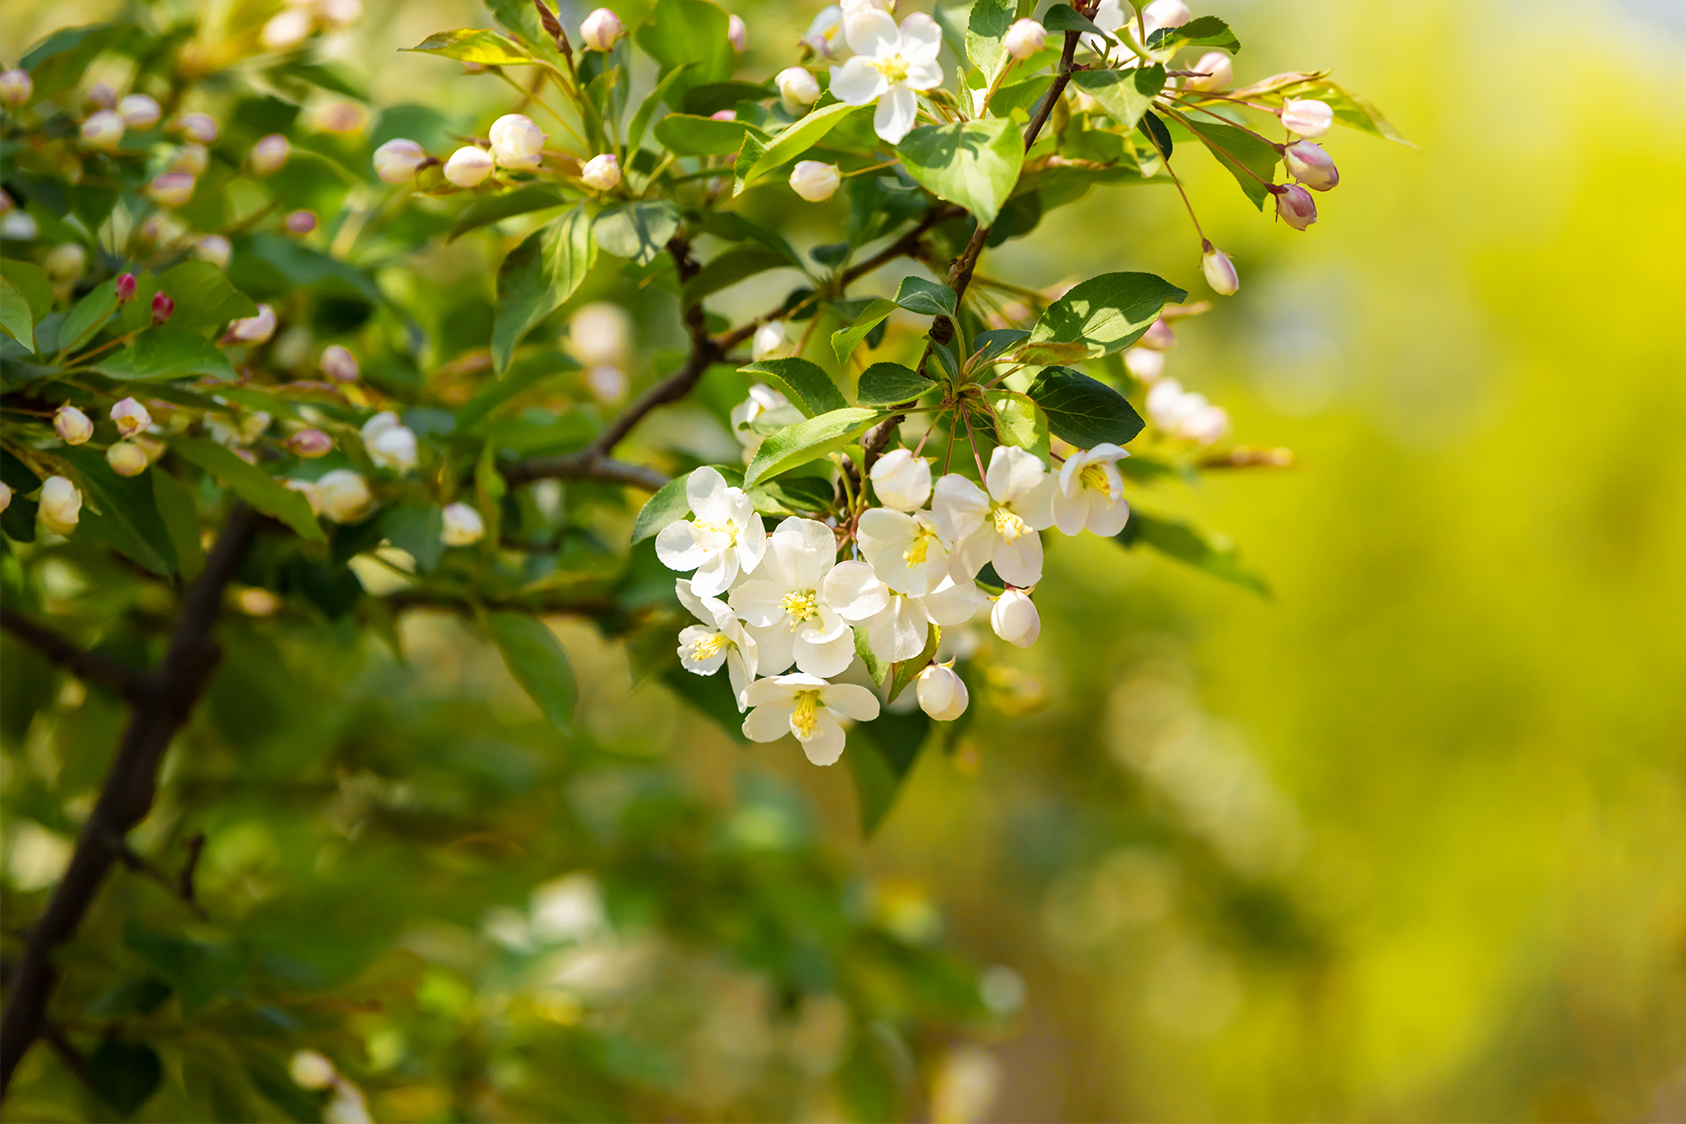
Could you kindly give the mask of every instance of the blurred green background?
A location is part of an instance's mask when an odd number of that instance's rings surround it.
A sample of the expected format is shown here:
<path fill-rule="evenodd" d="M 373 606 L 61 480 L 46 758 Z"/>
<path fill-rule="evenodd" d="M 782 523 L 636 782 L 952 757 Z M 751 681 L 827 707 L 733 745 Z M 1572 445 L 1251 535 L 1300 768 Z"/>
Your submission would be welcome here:
<path fill-rule="evenodd" d="M 1238 80 L 1321 66 L 1381 107 L 1420 153 L 1343 131 L 1328 140 L 1343 177 L 1304 236 L 1252 213 L 1217 166 L 1188 161 L 1192 194 L 1211 238 L 1237 257 L 1242 293 L 1184 330 L 1167 372 L 1231 409 L 1239 442 L 1293 447 L 1296 468 L 1235 473 L 1137 495 L 1144 509 L 1190 516 L 1233 537 L 1275 590 L 1268 600 L 1103 540 L 1051 543 L 1039 645 L 1010 655 L 959 752 L 925 757 L 879 836 L 861 839 L 849 774 L 806 766 L 787 743 L 739 748 L 652 683 L 632 687 L 623 656 L 578 625 L 563 629 L 584 681 L 582 719 L 600 745 L 676 768 L 695 798 L 723 809 L 769 773 L 800 790 L 897 926 L 934 934 L 1024 992 L 1022 1008 L 929 1074 L 910 1112 L 976 1119 L 1686 1119 L 1686 443 L 1685 271 L 1686 9 L 1670 4 L 1232 2 L 1213 8 L 1239 32 Z M 1196 290 L 1197 244 L 1168 191 L 1102 189 L 985 261 L 988 272 L 1032 287 L 1117 268 L 1151 270 Z M 461 103 L 464 89 L 437 60 L 392 53 L 439 29 L 491 22 L 468 2 L 379 3 L 336 47 L 388 99 Z M 285 837 L 225 793 L 209 810 L 208 893 L 231 895 L 265 862 L 275 879 L 330 877 L 334 860 L 305 823 Z M 460 646 L 449 623 L 421 617 L 406 624 L 421 693 L 525 706 L 489 654 Z M 756 70 L 781 67 L 812 11 L 743 0 Z M 98 16 L 103 5 L 8 0 L 4 28 L 8 59 L 44 31 Z M 373 1097 L 376 1118 L 448 1118 L 436 1100 Z M 730 1051 L 693 1053 L 694 1081 L 721 1081 L 746 1062 Z M 242 771 L 248 801 L 287 769 L 259 757 L 207 773 Z M 697 985 L 702 968 L 644 961 L 645 986 Z M 486 780 L 465 764 L 431 782 L 465 800 Z M 392 708 L 381 730 L 404 729 L 403 695 L 368 689 Z M 547 837 L 541 803 L 528 810 L 522 846 Z M 582 861 L 554 838 L 550 860 L 557 875 Z M 725 983 L 705 1001 L 716 1017 L 734 1017 Z M 532 885 L 488 887 L 519 906 Z M 539 784 L 539 766 L 504 784 Z M 436 985 L 437 1011 L 459 1002 Z"/>

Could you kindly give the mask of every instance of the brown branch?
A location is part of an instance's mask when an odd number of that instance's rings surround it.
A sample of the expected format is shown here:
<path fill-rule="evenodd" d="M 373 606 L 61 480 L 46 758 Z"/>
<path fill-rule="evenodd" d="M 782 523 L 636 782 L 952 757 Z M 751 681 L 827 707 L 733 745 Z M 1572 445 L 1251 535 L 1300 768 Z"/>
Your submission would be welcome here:
<path fill-rule="evenodd" d="M 84 650 L 49 628 L 0 607 L 0 627 L 36 649 L 50 660 L 64 667 L 78 679 L 107 686 L 126 697 L 132 697 L 140 686 L 141 674 L 122 662 L 96 652 Z"/>
<path fill-rule="evenodd" d="M 51 960 L 57 948 L 73 936 L 113 863 L 123 859 L 126 834 L 150 812 L 156 792 L 158 771 L 168 747 L 201 696 L 221 654 L 212 633 L 225 589 L 256 536 L 260 518 L 249 508 L 238 504 L 230 513 L 198 577 L 185 591 L 165 654 L 156 667 L 139 679 L 132 701 L 129 722 L 93 810 L 80 834 L 69 864 L 40 917 L 36 920 L 9 980 L 9 993 L 0 1024 L 0 1095 L 4 1092 L 26 1052 L 43 1033 L 47 1006 L 57 976 Z"/>
<path fill-rule="evenodd" d="M 1242 447 L 1222 454 L 1205 457 L 1197 461 L 1197 467 L 1204 469 L 1283 468 L 1292 467 L 1296 460 L 1291 449 L 1281 447 L 1266 449 L 1248 448 Z"/>

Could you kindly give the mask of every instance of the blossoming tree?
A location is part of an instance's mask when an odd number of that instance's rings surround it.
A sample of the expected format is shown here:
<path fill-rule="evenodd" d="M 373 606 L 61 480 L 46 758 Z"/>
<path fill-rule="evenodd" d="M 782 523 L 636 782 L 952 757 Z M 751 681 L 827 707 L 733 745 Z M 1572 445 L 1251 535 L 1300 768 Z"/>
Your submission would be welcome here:
<path fill-rule="evenodd" d="M 127 725 L 65 870 L 8 961 L 2 1053 L 6 1080 L 43 1035 L 75 1059 L 53 1016 L 55 965 L 114 864 L 155 871 L 125 840 L 153 807 L 161 763 L 213 678 L 223 607 L 278 632 L 328 634 L 348 622 L 393 638 L 396 615 L 417 608 L 456 610 L 487 637 L 548 722 L 567 731 L 576 705 L 573 671 L 542 616 L 584 617 L 736 738 L 794 741 L 815 765 L 848 764 L 869 826 L 881 819 L 916 753 L 967 719 L 982 639 L 1034 644 L 1046 542 L 1087 533 L 1159 550 L 1243 584 L 1257 584 L 1226 545 L 1181 522 L 1130 509 L 1130 489 L 1167 475 L 1286 462 L 1285 452 L 1229 445 L 1226 412 L 1164 375 L 1165 357 L 1187 320 L 1242 287 L 1233 262 L 1195 227 L 1185 277 L 1114 271 L 1042 292 L 987 273 L 988 252 L 1089 193 L 1148 183 L 1181 193 L 1180 161 L 1214 158 L 1253 207 L 1302 232 L 1340 177 L 1320 141 L 1336 123 L 1398 140 L 1374 109 L 1317 71 L 1234 79 L 1235 32 L 1175 0 L 1057 4 L 979 0 L 967 11 L 897 13 L 875 0 L 824 9 L 773 77 L 739 73 L 748 27 L 711 0 L 659 0 L 632 32 L 607 8 L 568 28 L 545 0 L 488 0 L 499 27 L 442 31 L 412 48 L 439 59 L 440 81 L 507 83 L 511 111 L 456 131 L 409 106 L 371 118 L 354 82 L 308 53 L 317 33 L 355 20 L 358 4 L 320 2 L 221 27 L 104 24 L 55 32 L 0 76 L 4 105 L 3 434 L 4 628 L 32 652 L 126 703 Z M 500 252 L 491 322 L 468 333 L 420 315 L 425 256 L 456 239 L 484 239 Z M 608 277 L 666 295 L 685 350 L 645 386 L 625 313 L 589 296 Z M 742 458 L 700 456 L 650 436 L 646 422 L 689 400 L 738 438 Z M 847 239 L 799 252 L 801 233 L 764 220 L 759 202 L 787 192 L 830 213 Z M 781 298 L 750 319 L 724 316 L 721 293 L 752 278 L 795 278 Z M 98 1088 L 119 1109 L 158 1084 L 139 1045 Z M 52 582 L 66 558 L 100 576 L 110 595 L 67 611 Z M 126 91 L 84 78 L 94 60 L 120 58 Z M 331 1092 L 340 1078 L 306 1060 L 300 1085 Z"/>

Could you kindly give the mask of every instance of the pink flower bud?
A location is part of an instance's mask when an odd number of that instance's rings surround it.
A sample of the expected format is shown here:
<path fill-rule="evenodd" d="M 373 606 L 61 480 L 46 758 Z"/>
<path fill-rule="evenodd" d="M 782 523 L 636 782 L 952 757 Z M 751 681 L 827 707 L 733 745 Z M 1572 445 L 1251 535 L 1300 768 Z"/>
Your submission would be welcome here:
<path fill-rule="evenodd" d="M 1160 351 L 1168 350 L 1176 345 L 1177 339 L 1174 331 L 1164 319 L 1160 318 L 1155 321 L 1138 341 L 1138 346 Z"/>
<path fill-rule="evenodd" d="M 320 361 L 323 372 L 332 381 L 342 383 L 356 382 L 359 377 L 359 365 L 354 355 L 342 345 L 330 345 L 324 349 Z"/>
<path fill-rule="evenodd" d="M 84 104 L 89 107 L 99 109 L 115 109 L 117 102 L 117 96 L 115 91 L 108 82 L 98 81 L 89 88 L 84 97 Z"/>
<path fill-rule="evenodd" d="M 21 105 L 29 101 L 33 93 L 33 82 L 29 72 L 19 69 L 10 69 L 0 73 L 0 100 L 9 105 Z"/>
<path fill-rule="evenodd" d="M 1332 126 L 1334 117 L 1332 108 L 1326 103 L 1317 100 L 1286 98 L 1281 113 L 1282 125 L 1291 132 L 1301 137 L 1314 139 L 1327 133 Z"/>
<path fill-rule="evenodd" d="M 138 286 L 137 277 L 132 273 L 124 273 L 117 278 L 115 284 L 115 293 L 119 303 L 126 303 L 135 298 Z"/>
<path fill-rule="evenodd" d="M 106 451 L 106 458 L 109 465 L 117 474 L 127 477 L 137 476 L 146 470 L 150 463 L 145 451 L 140 445 L 129 441 L 120 441 L 110 446 Z"/>
<path fill-rule="evenodd" d="M 610 51 L 624 33 L 624 27 L 618 16 L 612 11 L 606 8 L 598 8 L 591 12 L 582 23 L 580 29 L 581 37 L 587 48 L 595 51 L 604 52 Z"/>
<path fill-rule="evenodd" d="M 1335 164 L 1332 159 L 1322 147 L 1311 141 L 1302 140 L 1284 149 L 1284 160 L 1288 171 L 1301 183 L 1314 190 L 1327 191 L 1338 185 L 1340 177 Z"/>
<path fill-rule="evenodd" d="M 59 436 L 67 445 L 76 446 L 83 444 L 91 438 L 93 431 L 93 424 L 84 412 L 74 406 L 63 405 L 55 412 L 53 421 L 55 430 Z"/>
<path fill-rule="evenodd" d="M 156 325 L 165 322 L 173 315 L 175 308 L 175 303 L 169 295 L 163 292 L 159 292 L 154 295 L 151 303 L 152 323 Z"/>
<path fill-rule="evenodd" d="M 1220 51 L 1213 51 L 1205 54 L 1190 68 L 1202 76 L 1190 77 L 1186 82 L 1187 89 L 1199 91 L 1221 91 L 1229 88 L 1233 83 L 1233 67 L 1230 56 Z"/>
<path fill-rule="evenodd" d="M 419 143 L 405 138 L 396 138 L 381 145 L 374 152 L 372 162 L 377 175 L 384 183 L 395 184 L 409 182 L 415 178 L 419 170 L 428 160 L 427 154 Z"/>
<path fill-rule="evenodd" d="M 286 442 L 287 448 L 296 455 L 302 458 L 316 458 L 327 454 L 333 447 L 333 441 L 327 434 L 319 429 L 309 428 L 294 433 Z"/>
<path fill-rule="evenodd" d="M 586 185 L 600 191 L 612 190 L 621 181 L 621 173 L 616 155 L 612 153 L 605 153 L 593 157 L 584 164 L 580 177 Z"/>
<path fill-rule="evenodd" d="M 475 187 L 491 175 L 494 166 L 493 157 L 483 149 L 470 145 L 459 148 L 446 162 L 443 171 L 444 177 L 453 184 L 460 187 Z"/>
<path fill-rule="evenodd" d="M 146 191 L 160 206 L 173 207 L 186 203 L 193 195 L 196 184 L 195 176 L 182 173 L 166 173 L 153 178 Z"/>
<path fill-rule="evenodd" d="M 710 119 L 718 121 L 728 122 L 737 120 L 735 110 L 727 109 L 716 111 L 716 112 L 710 115 Z"/>
<path fill-rule="evenodd" d="M 1044 47 L 1046 39 L 1046 27 L 1034 19 L 1019 19 L 1010 26 L 1003 39 L 1003 47 L 1012 58 L 1022 61 L 1029 58 Z"/>
<path fill-rule="evenodd" d="M 254 145 L 250 154 L 250 164 L 255 174 L 267 176 L 279 170 L 286 162 L 290 154 L 290 144 L 285 136 L 280 134 L 270 134 L 259 139 Z"/>
<path fill-rule="evenodd" d="M 127 127 L 133 129 L 146 129 L 156 124 L 162 116 L 162 109 L 154 98 L 144 94 L 132 94 L 122 98 L 117 104 L 117 111 Z"/>
<path fill-rule="evenodd" d="M 277 326 L 276 314 L 271 306 L 260 302 L 256 316 L 237 319 L 231 322 L 224 336 L 225 341 L 249 344 L 260 344 L 268 341 L 273 335 Z"/>
<path fill-rule="evenodd" d="M 736 53 L 742 53 L 747 47 L 747 28 L 745 22 L 738 16 L 734 14 L 729 16 L 728 27 L 728 38 Z"/>
<path fill-rule="evenodd" d="M 1220 295 L 1229 296 L 1237 292 L 1240 284 L 1237 270 L 1229 256 L 1206 241 L 1203 245 L 1202 271 L 1210 287 Z"/>
<path fill-rule="evenodd" d="M 1303 231 L 1317 221 L 1317 210 L 1313 198 L 1305 188 L 1297 184 L 1280 185 L 1275 189 L 1277 213 L 1282 220 L 1296 230 Z"/>
<path fill-rule="evenodd" d="M 218 130 L 215 121 L 207 115 L 195 113 L 181 116 L 175 122 L 175 127 L 194 143 L 208 145 L 216 139 Z"/>
<path fill-rule="evenodd" d="M 112 109 L 101 109 L 88 117 L 81 125 L 79 133 L 81 142 L 85 147 L 99 151 L 114 151 L 120 143 L 125 130 L 123 119 Z"/>
<path fill-rule="evenodd" d="M 318 223 L 317 217 L 313 212 L 306 210 L 297 210 L 288 214 L 284 221 L 284 226 L 287 231 L 296 235 L 305 235 L 314 231 Z"/>
<path fill-rule="evenodd" d="M 202 237 L 195 244 L 195 257 L 222 268 L 228 264 L 231 256 L 231 244 L 225 236 L 212 234 Z"/>

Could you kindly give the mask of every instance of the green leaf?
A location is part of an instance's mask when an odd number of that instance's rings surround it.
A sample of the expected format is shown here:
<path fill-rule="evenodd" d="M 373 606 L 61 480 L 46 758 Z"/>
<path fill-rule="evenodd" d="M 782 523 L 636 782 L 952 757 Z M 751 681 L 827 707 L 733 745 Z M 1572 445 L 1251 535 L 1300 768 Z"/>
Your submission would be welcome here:
<path fill-rule="evenodd" d="M 1077 356 L 1099 357 L 1120 351 L 1136 341 L 1152 324 L 1166 304 L 1183 300 L 1187 293 L 1151 273 L 1121 272 L 1102 275 L 1077 284 L 1042 314 L 1019 357 L 1025 362 L 1036 363 L 1038 354 L 1048 357 L 1042 361 L 1072 358 L 1078 346 Z M 1060 345 L 1073 345 L 1061 352 Z"/>
<path fill-rule="evenodd" d="M 688 308 L 706 297 L 750 277 L 771 269 L 789 267 L 790 263 L 780 251 L 757 243 L 732 245 L 704 265 L 700 271 L 684 283 L 681 290 L 682 304 Z"/>
<path fill-rule="evenodd" d="M 747 122 L 734 120 L 728 121 L 716 120 L 711 117 L 671 114 L 657 122 L 654 131 L 655 140 L 677 155 L 725 155 L 735 153 L 741 148 L 744 135 L 757 131 Z"/>
<path fill-rule="evenodd" d="M 457 215 L 446 238 L 447 243 L 471 231 L 513 216 L 564 205 L 568 201 L 559 186 L 551 184 L 530 184 L 494 195 L 478 198 Z"/>
<path fill-rule="evenodd" d="M 921 185 L 940 198 L 961 205 L 983 225 L 991 225 L 1017 182 L 1024 155 L 1023 140 L 1017 125 L 1009 119 L 999 118 L 951 124 L 925 126 L 912 130 L 897 147 L 905 172 Z"/>
<path fill-rule="evenodd" d="M 1048 428 L 1064 441 L 1084 449 L 1109 442 L 1123 447 L 1142 430 L 1144 422 L 1129 403 L 1118 391 L 1083 374 L 1063 367 L 1049 367 L 1041 371 L 1026 392 L 1046 415 Z"/>
<path fill-rule="evenodd" d="M 690 512 L 686 488 L 687 476 L 681 475 L 670 480 L 648 499 L 638 513 L 630 542 L 636 544 L 656 535 L 666 526 L 685 517 Z"/>
<path fill-rule="evenodd" d="M 1173 139 L 1163 121 L 1154 112 L 1148 111 L 1143 114 L 1138 128 L 1149 140 L 1153 148 L 1162 159 L 1168 160 L 1174 151 Z"/>
<path fill-rule="evenodd" d="M 1144 544 L 1193 567 L 1266 596 L 1270 595 L 1269 587 L 1262 577 L 1240 563 L 1238 550 L 1227 536 L 1206 534 L 1187 522 L 1147 514 L 1132 508 L 1128 522 L 1115 539 L 1127 548 Z"/>
<path fill-rule="evenodd" d="M 1029 338 L 1030 333 L 1022 329 L 994 329 L 978 333 L 973 339 L 975 361 L 981 363 L 996 359 Z"/>
<path fill-rule="evenodd" d="M 880 659 L 872 649 L 870 642 L 870 630 L 865 626 L 852 626 L 855 650 L 864 668 L 876 686 L 882 687 L 888 679 L 892 665 Z"/>
<path fill-rule="evenodd" d="M 910 402 L 938 388 L 938 384 L 921 376 L 915 371 L 903 365 L 890 362 L 880 362 L 872 365 L 860 376 L 857 392 L 857 401 L 864 406 L 890 406 Z"/>
<path fill-rule="evenodd" d="M 882 713 L 876 721 L 857 725 L 849 732 L 849 746 L 843 757 L 855 782 L 863 833 L 870 836 L 886 819 L 934 724 L 922 711 L 915 710 L 907 714 Z M 894 1115 L 894 1108 L 884 1105 L 861 1111 L 861 1118 L 877 1119 Z"/>
<path fill-rule="evenodd" d="M 131 918 L 124 929 L 124 944 L 144 961 L 148 967 L 175 990 L 187 1011 L 195 1010 L 237 985 L 245 974 L 245 964 L 234 950 L 225 946 L 202 943 L 155 931 Z"/>
<path fill-rule="evenodd" d="M 1261 93 L 1272 93 L 1281 97 L 1308 98 L 1323 101 L 1330 105 L 1336 120 L 1346 125 L 1413 149 L 1419 147 L 1399 133 L 1371 103 L 1328 79 L 1327 72 L 1296 72 L 1278 76 L 1234 93 L 1234 97 L 1245 98 Z"/>
<path fill-rule="evenodd" d="M 466 28 L 433 34 L 416 47 L 399 50 L 427 53 L 459 61 L 491 66 L 535 65 L 539 62 L 521 45 L 497 32 L 485 29 Z"/>
<path fill-rule="evenodd" d="M 307 541 L 325 542 L 326 538 L 305 497 L 300 493 L 287 488 L 279 481 L 254 465 L 249 464 L 221 445 L 201 439 L 178 437 L 170 439 L 170 446 L 177 454 L 214 477 L 253 508 L 282 522 Z"/>
<path fill-rule="evenodd" d="M 734 167 L 739 170 L 733 193 L 734 197 L 742 193 L 746 188 L 815 145 L 857 108 L 843 103 L 836 103 L 812 111 L 780 133 L 770 143 L 763 146 L 757 141 L 758 152 L 747 162 L 742 151 Z M 746 133 L 746 146 L 756 138 Z"/>
<path fill-rule="evenodd" d="M 574 674 L 564 651 L 549 628 L 540 620 L 519 613 L 497 612 L 486 615 L 486 625 L 511 674 L 532 699 L 552 726 L 566 734 L 569 730 L 577 696 Z"/>
<path fill-rule="evenodd" d="M 485 385 L 457 411 L 455 433 L 471 433 L 498 407 L 542 381 L 560 373 L 579 369 L 579 364 L 566 356 L 554 352 L 514 363 L 502 377 Z"/>
<path fill-rule="evenodd" d="M 563 304 L 581 286 L 595 262 L 597 243 L 592 235 L 601 227 L 602 215 L 595 226 L 583 208 L 576 208 L 535 231 L 506 256 L 499 269 L 492 343 L 494 370 L 501 375 L 509 366 L 515 348 L 524 334 Z"/>
<path fill-rule="evenodd" d="M 34 322 L 28 297 L 9 280 L 0 275 L 0 328 L 31 352 L 35 352 Z"/>
<path fill-rule="evenodd" d="M 54 300 L 52 285 L 44 269 L 30 262 L 5 259 L 0 261 L 0 276 L 15 286 L 27 301 L 33 323 L 37 324 L 51 311 Z"/>
<path fill-rule="evenodd" d="M 746 490 L 758 513 L 777 516 L 802 515 L 822 515 L 829 512 L 836 498 L 835 487 L 830 480 L 820 477 L 789 477 L 755 484 Z"/>
<path fill-rule="evenodd" d="M 168 531 L 157 509 L 150 483 L 143 477 L 121 477 L 111 469 L 100 450 L 87 446 L 59 448 L 56 454 L 75 469 L 87 501 L 82 510 L 79 525 L 117 551 L 153 573 L 166 577 L 176 570 L 177 561 Z"/>
<path fill-rule="evenodd" d="M 993 390 L 984 394 L 992 412 L 996 437 L 998 443 L 1028 450 L 1047 463 L 1050 449 L 1048 416 L 1031 396 L 1010 390 Z"/>
<path fill-rule="evenodd" d="M 122 381 L 149 381 L 191 377 L 204 377 L 233 380 L 235 372 L 227 357 L 210 341 L 194 332 L 169 323 L 142 332 L 129 346 L 97 356 L 90 364 L 92 370 Z"/>
<path fill-rule="evenodd" d="M 223 271 L 211 263 L 202 261 L 186 261 L 172 267 L 157 278 L 157 288 L 171 297 L 175 304 L 175 310 L 167 325 L 173 329 L 200 332 L 208 328 L 219 329 L 235 318 L 257 315 L 257 308 L 250 299 L 237 292 Z"/>
<path fill-rule="evenodd" d="M 723 110 L 732 109 L 741 102 L 748 101 L 756 102 L 777 96 L 777 91 L 766 86 L 750 82 L 733 80 L 706 84 L 688 89 L 679 100 L 678 111 L 684 114 L 706 117 Z"/>
<path fill-rule="evenodd" d="M 847 402 L 826 372 L 815 363 L 798 357 L 753 362 L 739 370 L 762 376 L 789 399 L 808 419 L 847 408 Z"/>
<path fill-rule="evenodd" d="M 1165 79 L 1164 66 L 1156 65 L 1124 70 L 1102 70 L 1080 71 L 1073 74 L 1072 83 L 1095 99 L 1110 116 L 1127 132 L 1136 128 L 1156 97 L 1163 90 Z"/>
<path fill-rule="evenodd" d="M 124 1041 L 116 1038 L 107 1038 L 86 1058 L 86 1068 L 91 1089 L 122 1117 L 131 1116 L 146 1103 L 162 1083 L 163 1069 L 161 1060 L 155 1050 L 145 1043 Z"/>
<path fill-rule="evenodd" d="M 1048 31 L 1077 31 L 1097 35 L 1109 42 L 1116 42 L 1116 37 L 1100 28 L 1069 5 L 1061 4 L 1052 7 L 1046 12 L 1041 22 Z"/>
<path fill-rule="evenodd" d="M 647 265 L 663 252 L 668 242 L 678 231 L 681 216 L 677 205 L 667 200 L 633 202 L 609 207 L 599 213 L 592 225 L 592 233 L 601 249 L 616 256 L 630 259 L 640 265 Z"/>
<path fill-rule="evenodd" d="M 426 573 L 433 571 L 444 555 L 445 545 L 440 537 L 443 526 L 443 513 L 440 507 L 430 504 L 412 504 L 386 509 L 379 515 L 381 531 L 391 545 L 410 554 L 421 572 Z"/>
<path fill-rule="evenodd" d="M 692 87 L 728 80 L 736 66 L 736 53 L 729 39 L 729 17 L 722 8 L 705 0 L 657 0 L 649 20 L 635 32 L 636 43 L 661 64 L 663 77 L 668 77 L 669 72 L 684 67 L 683 76 L 671 86 L 667 100 L 670 105 Z"/>
<path fill-rule="evenodd" d="M 205 558 L 197 509 L 192 494 L 168 472 L 154 466 L 145 474 L 151 483 L 154 501 L 177 559 L 179 573 L 185 581 L 194 579 L 203 567 Z"/>
<path fill-rule="evenodd" d="M 1178 114 L 1175 118 L 1191 131 L 1211 151 L 1213 156 L 1231 173 L 1247 196 L 1262 211 L 1272 195 L 1266 185 L 1274 180 L 1274 171 L 1279 155 L 1274 145 L 1253 133 L 1241 128 L 1209 121 L 1195 121 L 1191 116 Z"/>
<path fill-rule="evenodd" d="M 871 424 L 883 416 L 880 411 L 863 408 L 843 408 L 811 418 L 784 428 L 768 436 L 758 449 L 745 474 L 746 485 L 751 485 L 824 457 L 850 443 Z"/>
<path fill-rule="evenodd" d="M 995 79 L 1009 61 L 1002 40 L 1016 18 L 1016 6 L 1013 0 L 978 0 L 971 8 L 964 38 L 968 59 L 983 72 L 986 86 Z"/>
<path fill-rule="evenodd" d="M 1224 20 L 1214 16 L 1201 16 L 1178 27 L 1157 29 L 1148 36 L 1147 45 L 1150 50 L 1169 52 L 1192 46 L 1218 47 L 1238 54 L 1242 45 Z"/>
<path fill-rule="evenodd" d="M 925 315 L 939 315 L 955 317 L 957 309 L 957 296 L 947 285 L 909 275 L 900 282 L 894 303 L 906 310 Z"/>
<path fill-rule="evenodd" d="M 654 89 L 645 99 L 635 113 L 628 128 L 626 149 L 630 153 L 637 153 L 650 121 L 671 90 L 682 78 L 692 64 L 688 64 L 670 72 L 659 81 Z"/>
<path fill-rule="evenodd" d="M 899 307 L 895 301 L 876 299 L 860 312 L 850 327 L 833 333 L 831 337 L 831 343 L 839 364 L 845 364 L 858 346 L 872 331 Z"/>
<path fill-rule="evenodd" d="M 58 347 L 66 351 L 76 348 L 93 337 L 117 309 L 116 279 L 112 278 L 96 287 L 71 308 L 59 328 Z"/>
<path fill-rule="evenodd" d="M 886 702 L 893 703 L 899 696 L 930 663 L 935 656 L 940 642 L 941 630 L 939 626 L 933 623 L 928 626 L 928 638 L 924 649 L 914 657 L 893 664 L 894 675 Z"/>

